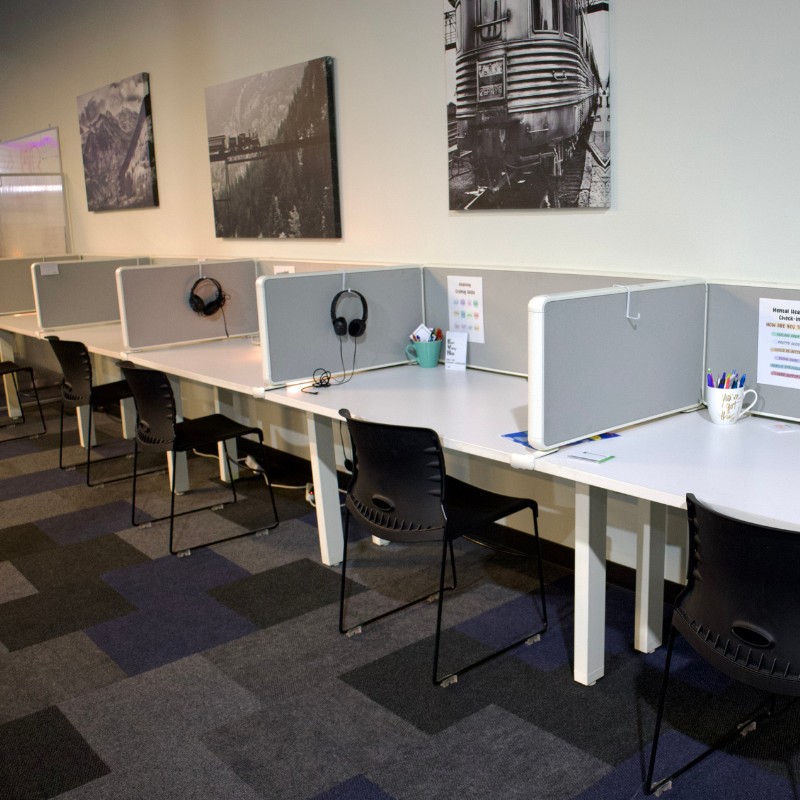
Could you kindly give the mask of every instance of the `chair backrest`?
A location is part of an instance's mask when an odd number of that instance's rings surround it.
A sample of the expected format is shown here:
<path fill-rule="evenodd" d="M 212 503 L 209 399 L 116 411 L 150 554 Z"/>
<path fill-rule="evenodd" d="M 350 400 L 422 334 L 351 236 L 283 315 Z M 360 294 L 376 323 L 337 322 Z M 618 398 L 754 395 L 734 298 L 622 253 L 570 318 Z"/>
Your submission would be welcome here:
<path fill-rule="evenodd" d="M 140 367 L 130 362 L 121 362 L 120 367 L 132 392 L 137 412 L 136 436 L 140 445 L 146 448 L 165 451 L 171 449 L 176 436 L 175 425 L 177 419 L 176 406 L 172 388 L 166 374 L 160 371 Z"/>
<path fill-rule="evenodd" d="M 446 523 L 442 502 L 445 483 L 445 466 L 439 439 L 435 431 L 429 429 L 392 425 L 353 419 L 347 409 L 339 411 L 346 420 L 353 448 L 353 473 L 346 497 L 347 507 L 361 525 L 380 538 L 397 541 L 441 540 Z"/>
<path fill-rule="evenodd" d="M 76 405 L 87 405 L 90 401 L 93 382 L 91 361 L 87 348 L 82 342 L 76 341 L 62 340 L 55 336 L 47 336 L 48 340 L 58 361 L 63 374 L 62 391 L 62 400 L 67 403 Z"/>
<path fill-rule="evenodd" d="M 687 498 L 689 529 L 689 551 L 687 585 L 677 599 L 673 621 L 697 652 L 724 673 L 745 683 L 770 692 L 800 695 L 800 637 L 796 634 L 800 623 L 800 533 L 770 527 L 737 519 L 708 507 L 689 494 Z"/>

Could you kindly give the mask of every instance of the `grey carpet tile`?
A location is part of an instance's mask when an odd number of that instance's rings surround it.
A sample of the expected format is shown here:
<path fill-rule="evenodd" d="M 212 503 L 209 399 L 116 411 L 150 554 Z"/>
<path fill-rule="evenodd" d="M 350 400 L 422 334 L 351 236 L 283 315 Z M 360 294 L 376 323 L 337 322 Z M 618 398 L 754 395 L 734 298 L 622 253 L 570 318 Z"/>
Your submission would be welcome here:
<path fill-rule="evenodd" d="M 0 640 L 11 651 L 22 649 L 130 613 L 135 608 L 98 579 L 71 584 L 61 584 L 41 590 L 35 594 L 5 603 L 0 606 Z"/>
<path fill-rule="evenodd" d="M 63 701 L 59 706 L 65 715 L 105 762 L 114 770 L 125 769 L 134 764 L 161 763 L 167 754 L 180 747 L 182 742 L 198 740 L 206 732 L 228 722 L 235 722 L 260 710 L 260 703 L 252 694 L 231 680 L 202 656 L 191 656 L 86 694 Z"/>
<path fill-rule="evenodd" d="M 387 627 L 379 636 L 346 638 L 340 634 L 336 623 L 337 607 L 329 605 L 282 624 L 276 625 L 207 651 L 203 654 L 224 673 L 267 703 L 273 698 L 300 695 L 322 686 L 336 686 L 341 674 L 362 666 L 416 640 L 419 635 L 415 625 L 405 622 Z"/>
<path fill-rule="evenodd" d="M 72 543 L 59 548 L 17 558 L 12 561 L 18 570 L 40 590 L 62 586 L 71 586 L 86 580 L 94 579 L 111 570 L 142 563 L 147 560 L 141 553 L 114 535 Z"/>
<path fill-rule="evenodd" d="M 444 732 L 421 741 L 409 741 L 373 760 L 364 774 L 396 800 L 412 800 L 430 796 L 434 786 L 436 800 L 483 800 L 500 796 L 505 800 L 564 800 L 575 796 L 608 773 L 611 767 L 601 761 L 587 757 L 585 753 L 545 731 L 529 725 L 510 712 L 491 705 L 458 722 Z"/>
<path fill-rule="evenodd" d="M 0 771 L 0 796 L 17 800 L 38 800 L 55 797 L 73 788 L 94 780 L 107 773 L 108 769 L 56 707 L 51 707 L 25 717 L 0 725 L 0 751 L 3 767 Z"/>
<path fill-rule="evenodd" d="M 276 528 L 253 537 L 247 537 L 217 545 L 214 548 L 223 556 L 252 573 L 257 573 L 304 558 L 319 561 L 319 541 L 316 520 L 307 516 L 309 508 L 307 504 L 303 510 L 303 517 L 296 519 L 289 516 L 291 509 L 283 505 L 282 498 L 287 493 L 282 490 L 276 490 L 276 499 L 278 503 L 281 524 Z"/>
<path fill-rule="evenodd" d="M 422 736 L 402 720 L 344 686 L 336 690 L 327 685 L 319 689 L 313 689 L 299 696 L 275 698 L 260 711 L 243 720 L 222 726 L 204 737 L 205 744 L 245 781 L 271 800 L 286 800 L 311 797 L 361 771 L 364 764 L 416 741 L 422 743 Z"/>
<path fill-rule="evenodd" d="M 77 491 L 70 491 L 65 496 L 56 491 L 48 491 L 29 496 L 16 496 L 0 501 L 0 518 L 4 527 L 23 525 L 48 514 L 59 514 L 75 510 L 80 506 L 74 499 L 87 497 L 87 493 L 82 491 L 87 487 L 83 486 Z M 106 502 L 100 498 L 95 498 L 94 503 Z"/>
<path fill-rule="evenodd" d="M 270 800 L 270 796 L 259 793 L 240 778 L 225 764 L 193 739 L 171 742 L 169 748 L 145 760 L 134 760 L 115 769 L 111 773 L 59 796 L 59 800 Z"/>
<path fill-rule="evenodd" d="M 56 548 L 57 543 L 33 523 L 20 524 L 0 529 L 0 561 L 6 561 L 23 556 L 42 552 Z"/>
<path fill-rule="evenodd" d="M 0 723 L 30 714 L 73 697 L 81 695 L 124 679 L 126 674 L 118 667 L 83 632 L 75 632 L 7 654 L 0 659 Z"/>
<path fill-rule="evenodd" d="M 300 559 L 266 571 L 255 574 L 229 584 L 210 590 L 209 595 L 262 628 L 278 624 L 338 601 L 340 590 L 340 577 L 336 572 L 309 559 Z M 352 583 L 350 591 L 354 593 L 364 588 Z"/>
<path fill-rule="evenodd" d="M 2 561 L 0 564 L 0 604 L 32 595 L 36 593 L 37 589 L 8 561 Z"/>

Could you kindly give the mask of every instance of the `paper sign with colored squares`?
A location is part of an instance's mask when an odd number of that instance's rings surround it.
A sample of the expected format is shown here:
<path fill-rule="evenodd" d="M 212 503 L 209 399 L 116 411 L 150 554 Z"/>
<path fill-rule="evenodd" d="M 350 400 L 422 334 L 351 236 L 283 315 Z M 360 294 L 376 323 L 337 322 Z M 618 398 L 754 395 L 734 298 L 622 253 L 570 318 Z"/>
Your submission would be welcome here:
<path fill-rule="evenodd" d="M 448 326 L 449 330 L 467 332 L 469 342 L 480 343 L 485 343 L 484 333 L 485 329 L 483 295 L 482 277 L 448 276 L 448 299 L 449 315 Z"/>

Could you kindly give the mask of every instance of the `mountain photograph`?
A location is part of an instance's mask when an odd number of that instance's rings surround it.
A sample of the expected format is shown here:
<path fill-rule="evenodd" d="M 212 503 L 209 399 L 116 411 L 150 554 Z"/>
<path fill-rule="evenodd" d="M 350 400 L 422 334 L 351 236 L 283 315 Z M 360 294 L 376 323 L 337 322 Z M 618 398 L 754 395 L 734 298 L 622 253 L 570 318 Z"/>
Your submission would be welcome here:
<path fill-rule="evenodd" d="M 234 238 L 341 238 L 333 97 L 332 58 L 321 58 L 233 81 L 206 89 L 206 110 L 216 237 Z"/>
<path fill-rule="evenodd" d="M 77 100 L 88 207 L 90 211 L 117 210 L 158 206 L 158 199 L 148 73 L 141 73 L 80 96 Z"/>

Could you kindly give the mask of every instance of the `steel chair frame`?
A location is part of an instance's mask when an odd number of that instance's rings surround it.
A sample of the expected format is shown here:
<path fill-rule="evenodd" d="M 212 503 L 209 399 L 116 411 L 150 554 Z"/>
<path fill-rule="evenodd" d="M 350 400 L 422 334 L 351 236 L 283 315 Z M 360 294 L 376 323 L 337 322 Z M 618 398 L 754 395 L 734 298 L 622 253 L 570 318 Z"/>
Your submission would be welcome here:
<path fill-rule="evenodd" d="M 47 430 L 42 407 L 32 367 L 19 365 L 12 361 L 2 361 L 0 365 L 0 377 L 8 376 L 12 379 L 21 415 L 21 419 L 1 424 L 0 428 L 20 426 L 25 424 L 25 413 L 17 376 L 21 372 L 27 372 L 33 391 L 42 427 L 41 431 L 3 439 L 2 442 L 7 442 L 36 437 L 45 434 Z M 8 410 L 9 406 L 7 399 L 6 407 Z"/>
<path fill-rule="evenodd" d="M 353 419 L 346 408 L 339 412 L 347 420 L 353 444 L 353 477 L 345 500 L 344 542 L 340 589 L 339 632 L 350 637 L 361 632 L 364 627 L 426 600 L 437 598 L 437 608 L 432 675 L 432 684 L 445 687 L 457 681 L 459 676 L 523 644 L 538 641 L 548 628 L 545 586 L 538 525 L 538 504 L 532 499 L 505 497 L 479 489 L 447 476 L 438 435 L 430 429 L 385 425 Z M 541 605 L 540 626 L 485 656 L 445 674 L 439 674 L 444 594 L 457 588 L 457 576 L 453 541 L 461 536 L 497 550 L 536 560 Z M 375 520 L 381 518 L 382 510 L 373 516 L 365 510 L 363 501 L 354 499 L 352 491 L 359 477 L 358 448 L 354 431 L 357 426 L 370 426 L 390 431 L 413 431 L 429 436 L 429 444 L 424 453 L 431 483 L 441 482 L 442 494 L 439 506 L 441 525 L 426 527 L 411 522 L 399 524 L 395 519 L 385 527 Z M 391 541 L 404 542 L 426 541 L 434 543 L 441 541 L 441 557 L 439 573 L 438 590 L 427 593 L 352 625 L 345 624 L 345 605 L 347 598 L 347 564 L 351 517 L 355 517 L 374 536 Z M 535 547 L 532 555 L 507 547 L 501 547 L 474 537 L 474 529 L 467 527 L 450 529 L 447 516 L 448 487 L 452 494 L 464 498 L 464 492 L 491 497 L 495 501 L 507 501 L 506 513 L 497 514 L 494 521 L 528 507 L 532 512 Z M 451 584 L 446 586 L 447 564 L 449 560 L 451 571 Z M 375 494 L 376 501 L 380 504 L 388 499 Z M 431 489 L 427 494 L 436 496 L 437 490 Z"/>

